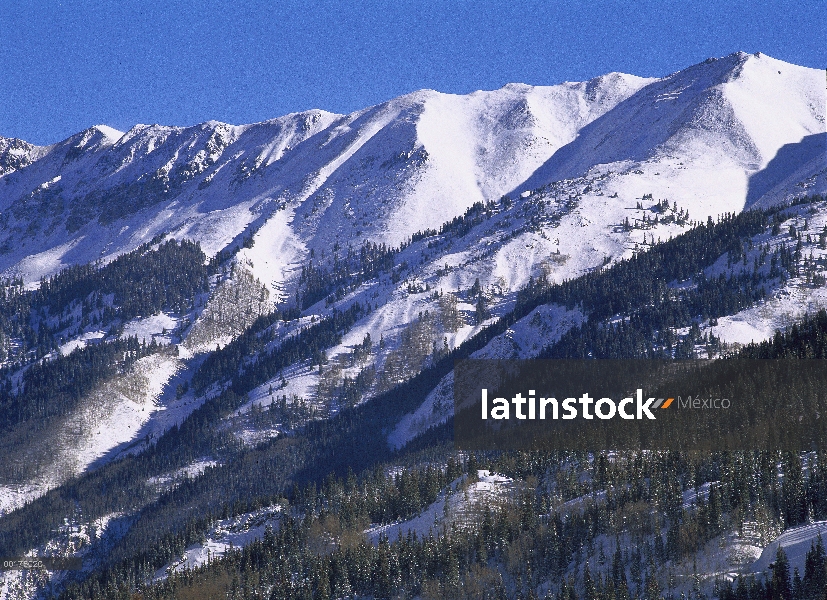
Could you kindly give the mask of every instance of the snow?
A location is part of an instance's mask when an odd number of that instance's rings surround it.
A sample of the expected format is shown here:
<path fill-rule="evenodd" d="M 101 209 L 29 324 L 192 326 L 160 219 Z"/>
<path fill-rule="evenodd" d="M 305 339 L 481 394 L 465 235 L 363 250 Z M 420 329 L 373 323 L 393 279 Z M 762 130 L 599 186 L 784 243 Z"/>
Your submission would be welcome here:
<path fill-rule="evenodd" d="M 49 452 L 44 460 L 47 464 L 42 475 L 31 481 L 10 483 L 0 486 L 0 514 L 11 511 L 36 498 L 70 478 L 114 458 L 123 449 L 150 434 L 152 424 L 162 419 L 153 419 L 156 413 L 164 414 L 170 408 L 160 403 L 166 383 L 184 366 L 179 359 L 168 355 L 154 354 L 137 360 L 127 373 L 107 381 L 83 399 L 77 410 L 51 424 L 40 440 L 32 440 L 39 452 Z"/>
<path fill-rule="evenodd" d="M 69 241 L 63 244 L 24 257 L 13 267 L 7 271 L 9 275 L 18 275 L 23 278 L 27 290 L 36 290 L 39 286 L 41 277 L 51 275 L 72 264 L 72 262 L 64 259 L 84 238 Z"/>
<path fill-rule="evenodd" d="M 52 531 L 52 537 L 36 548 L 29 550 L 22 555 L 29 557 L 45 557 L 80 558 L 85 571 L 106 557 L 116 541 L 123 537 L 131 523 L 130 517 L 121 513 L 111 513 L 90 521 L 78 520 L 75 516 L 64 519 L 64 523 Z M 0 600 L 32 600 L 46 596 L 49 590 L 53 589 L 73 576 L 72 572 L 34 570 L 0 570 Z"/>
<path fill-rule="evenodd" d="M 157 401 L 160 397 L 166 383 L 181 367 L 180 362 L 173 357 L 155 354 L 140 359 L 135 363 L 126 377 L 107 382 L 98 393 L 94 394 L 87 407 L 71 417 L 74 426 L 67 424 L 67 428 L 85 432 L 80 440 L 70 439 L 60 446 L 75 460 L 75 472 L 80 472 L 115 448 L 133 440 L 142 427 L 159 408 Z"/>
<path fill-rule="evenodd" d="M 796 566 L 803 577 L 806 554 L 816 542 L 818 537 L 827 538 L 827 521 L 818 521 L 787 530 L 763 549 L 759 558 L 751 565 L 751 572 L 760 573 L 766 573 L 770 564 L 774 562 L 779 546 L 783 549 L 787 556 L 790 566 L 790 574 Z"/>
<path fill-rule="evenodd" d="M 143 318 L 137 318 L 125 324 L 121 338 L 137 336 L 139 342 L 150 344 L 154 338 L 157 343 L 166 344 L 170 344 L 170 338 L 168 334 L 177 326 L 178 320 L 167 314 L 163 312 L 158 314 Z"/>
<path fill-rule="evenodd" d="M 750 307 L 735 314 L 719 317 L 715 326 L 708 321 L 701 324 L 701 331 L 719 337 L 725 344 L 740 345 L 769 340 L 777 330 L 783 331 L 793 324 L 827 306 L 827 288 L 808 283 L 804 276 L 790 278 L 783 285 L 776 281 L 767 298 Z M 739 263 L 728 266 L 727 254 L 719 258 L 706 272 L 707 276 L 735 273 L 753 269 L 753 261 L 761 251 L 762 246 L 769 244 L 772 250 L 784 246 L 794 250 L 796 243 L 788 234 L 790 224 L 801 230 L 805 241 L 802 247 L 802 255 L 820 264 L 818 269 L 823 275 L 827 252 L 817 247 L 818 236 L 827 222 L 827 206 L 823 202 L 787 210 L 788 218 L 782 223 L 781 232 L 777 237 L 764 232 L 753 238 L 753 250 L 748 252 L 747 267 Z M 806 244 L 808 233 L 814 241 Z M 770 267 L 765 265 L 760 268 L 766 273 Z M 806 219 L 809 229 L 802 229 Z"/>
<path fill-rule="evenodd" d="M 95 129 L 99 131 L 107 138 L 113 143 L 117 142 L 125 133 L 112 127 L 103 124 L 94 126 L 94 130 Z"/>
<path fill-rule="evenodd" d="M 85 347 L 94 340 L 102 340 L 107 333 L 101 330 L 85 332 L 82 334 L 60 346 L 59 351 L 64 357 L 76 349 Z"/>
<path fill-rule="evenodd" d="M 762 168 L 768 163 L 784 145 L 801 141 L 807 135 L 825 132 L 825 91 L 824 82 L 812 77 L 812 70 L 787 63 L 765 55 L 744 57 L 738 76 L 724 85 L 724 96 L 733 107 L 749 137 L 760 153 Z M 761 98 L 762 102 L 756 102 L 754 98 Z M 779 107 L 784 107 L 784 111 L 778 111 Z"/>
<path fill-rule="evenodd" d="M 786 144 L 798 142 L 807 134 L 823 133 L 825 96 L 822 73 L 767 58 L 735 54 L 719 60 L 694 66 L 650 83 L 584 128 L 574 142 L 557 153 L 518 189 L 530 189 L 546 182 L 582 175 L 595 165 L 603 164 L 620 174 L 625 164 L 632 168 L 614 178 L 615 192 L 638 196 L 641 182 L 657 197 L 666 197 L 690 208 L 691 218 L 699 220 L 725 212 L 740 211 L 746 201 L 748 180 L 758 171 Z M 781 67 L 784 78 L 776 75 L 775 67 Z"/>
<path fill-rule="evenodd" d="M 207 532 L 205 542 L 190 546 L 186 549 L 181 557 L 155 572 L 152 582 L 165 579 L 170 573 L 175 573 L 196 568 L 225 555 L 229 550 L 241 548 L 255 540 L 262 539 L 268 526 L 275 530 L 278 526 L 281 516 L 281 506 L 270 506 L 247 513 L 228 519 L 220 520 Z"/>
<path fill-rule="evenodd" d="M 671 564 L 668 569 L 669 576 L 674 582 L 673 593 L 678 594 L 689 594 L 695 585 L 696 578 L 702 590 L 710 593 L 717 580 L 724 579 L 732 580 L 739 574 L 750 572 L 750 566 L 761 553 L 761 547 L 756 544 L 756 540 L 748 535 L 740 535 L 736 532 L 727 532 L 710 540 L 695 553 L 689 555 L 676 564 Z"/>
<path fill-rule="evenodd" d="M 708 327 L 708 331 L 721 338 L 723 342 L 742 344 L 764 341 L 772 338 L 776 330 L 783 330 L 807 315 L 815 313 L 821 308 L 827 307 L 827 288 L 815 288 L 795 285 L 798 282 L 792 281 L 790 285 L 786 286 L 765 302 L 730 316 L 720 317 L 717 325 Z"/>
<path fill-rule="evenodd" d="M 487 505 L 495 507 L 497 503 L 507 501 L 514 484 L 513 479 L 485 470 L 479 470 L 477 479 L 474 483 L 466 482 L 464 477 L 454 481 L 441 493 L 439 498 L 415 517 L 401 522 L 383 525 L 374 525 L 364 531 L 368 538 L 375 546 L 383 536 L 393 541 L 400 537 L 405 537 L 410 530 L 419 537 L 426 537 L 430 534 L 437 535 L 442 533 L 443 529 L 454 523 L 463 526 L 476 522 L 480 510 Z"/>
<path fill-rule="evenodd" d="M 177 486 L 183 480 L 189 478 L 194 478 L 202 474 L 208 468 L 218 466 L 220 463 L 210 458 L 204 458 L 193 462 L 170 473 L 151 477 L 147 481 L 147 485 L 156 489 L 160 492 L 165 492 L 170 490 Z"/>
<path fill-rule="evenodd" d="M 536 269 L 539 264 L 555 253 L 558 246 L 551 241 L 535 234 L 529 234 L 524 236 L 520 236 L 507 242 L 498 249 L 491 260 L 491 280 L 498 281 L 508 290 L 518 290 L 526 286 L 530 277 L 537 274 Z"/>
<path fill-rule="evenodd" d="M 240 263 L 248 265 L 257 279 L 267 286 L 273 300 L 282 301 L 287 299 L 286 290 L 288 278 L 294 273 L 302 261 L 306 252 L 305 244 L 297 237 L 291 227 L 294 216 L 292 210 L 278 210 L 272 215 L 255 235 L 253 248 L 243 248 L 237 257 Z"/>
<path fill-rule="evenodd" d="M 43 495 L 55 486 L 54 482 L 46 480 L 35 483 L 30 483 L 8 484 L 0 485 L 0 516 L 8 513 Z"/>
<path fill-rule="evenodd" d="M 472 354 L 470 358 L 485 359 L 522 359 L 535 357 L 542 348 L 555 342 L 570 329 L 582 323 L 584 315 L 578 310 L 569 311 L 559 305 L 544 305 L 535 309 L 505 332 L 491 340 L 485 347 Z M 415 411 L 404 416 L 388 435 L 388 445 L 398 450 L 424 431 L 445 421 L 453 414 L 454 401 L 453 392 L 454 375 L 452 371 L 443 378 Z"/>
<path fill-rule="evenodd" d="M 704 501 L 708 499 L 711 488 L 719 485 L 719 481 L 707 482 L 696 488 L 690 488 L 684 491 L 682 495 L 683 501 L 683 508 L 688 509 L 698 505 L 699 498 Z"/>

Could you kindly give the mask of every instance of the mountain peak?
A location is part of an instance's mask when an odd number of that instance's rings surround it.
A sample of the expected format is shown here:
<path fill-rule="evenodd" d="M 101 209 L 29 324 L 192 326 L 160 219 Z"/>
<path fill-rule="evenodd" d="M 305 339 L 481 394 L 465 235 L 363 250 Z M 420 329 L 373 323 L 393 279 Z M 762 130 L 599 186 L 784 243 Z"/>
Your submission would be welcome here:
<path fill-rule="evenodd" d="M 530 90 L 533 86 L 524 83 L 514 82 L 510 82 L 512 83 L 507 83 L 500 88 L 500 89 L 508 91 L 523 92 Z"/>
<path fill-rule="evenodd" d="M 54 232 L 62 231 L 61 218 L 70 223 L 63 236 L 28 238 L 25 250 L 0 255 L 0 270 L 19 272 L 35 281 L 64 263 L 29 260 L 25 269 L 17 265 L 28 255 L 49 252 L 74 237 L 81 227 L 111 227 L 105 234 L 85 237 L 71 252 L 91 257 L 133 247 L 163 230 L 196 239 L 212 254 L 258 229 L 276 206 L 296 239 L 265 251 L 254 261 L 257 269 L 279 253 L 291 255 L 282 262 L 292 264 L 309 247 L 320 253 L 337 243 L 359 245 L 363 240 L 397 246 L 419 231 L 434 229 L 464 213 L 473 204 L 585 177 L 591 172 L 608 172 L 603 197 L 655 193 L 691 207 L 698 218 L 725 210 L 738 210 L 757 193 L 747 180 L 756 170 L 763 169 L 782 147 L 824 131 L 824 72 L 790 65 L 761 54 L 735 53 L 703 62 L 658 80 L 614 71 L 586 80 L 541 87 L 513 81 L 497 89 L 456 95 L 423 88 L 345 116 L 314 109 L 242 126 L 212 120 L 186 127 L 138 124 L 124 132 L 99 124 L 42 150 L 18 142 L 0 145 L 0 174 L 19 173 L 2 186 L 2 206 L 30 207 L 32 191 L 60 176 L 60 185 L 49 187 L 55 211 L 62 205 L 68 213 L 52 217 Z M 45 219 L 20 207 L 21 222 L 3 233 L 10 249 Z M 262 281 L 283 283 L 288 266 L 276 276 L 258 272 Z M 712 186 L 711 172 L 730 187 Z M 145 218 L 152 226 L 138 230 L 134 224 Z"/>
<path fill-rule="evenodd" d="M 89 129 L 95 130 L 99 132 L 106 137 L 114 142 L 121 138 L 125 132 L 116 129 L 107 125 L 103 124 L 98 124 Z"/>

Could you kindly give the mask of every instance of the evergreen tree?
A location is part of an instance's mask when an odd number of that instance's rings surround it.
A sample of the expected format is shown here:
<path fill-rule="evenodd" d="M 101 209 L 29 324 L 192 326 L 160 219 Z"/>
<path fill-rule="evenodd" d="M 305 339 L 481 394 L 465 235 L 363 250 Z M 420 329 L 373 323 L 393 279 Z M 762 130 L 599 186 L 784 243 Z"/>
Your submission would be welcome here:
<path fill-rule="evenodd" d="M 779 546 L 776 555 L 774 563 L 771 564 L 772 576 L 770 584 L 771 596 L 771 600 L 792 600 L 792 591 L 790 579 L 790 572 L 789 563 L 786 554 L 781 546 Z"/>

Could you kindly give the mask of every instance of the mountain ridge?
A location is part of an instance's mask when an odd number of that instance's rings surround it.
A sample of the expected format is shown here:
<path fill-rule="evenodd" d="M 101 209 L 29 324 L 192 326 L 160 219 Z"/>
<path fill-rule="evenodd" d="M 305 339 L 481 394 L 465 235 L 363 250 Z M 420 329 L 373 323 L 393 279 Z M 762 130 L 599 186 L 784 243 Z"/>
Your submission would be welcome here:
<path fill-rule="evenodd" d="M 699 217 L 744 207 L 740 197 L 714 209 L 720 198 L 743 193 L 732 183 L 767 159 L 751 144 L 752 134 L 741 131 L 700 139 L 685 110 L 669 117 L 675 131 L 662 129 L 663 115 L 643 111 L 637 98 L 671 104 L 680 100 L 674 89 L 693 77 L 702 92 L 737 79 L 754 61 L 776 66 L 788 64 L 739 52 L 722 59 L 707 61 L 657 80 L 612 72 L 586 81 L 544 87 L 510 83 L 497 90 L 458 95 L 421 90 L 345 115 L 309 110 L 254 124 L 236 126 L 212 121 L 189 127 L 137 125 L 122 134 L 105 126 L 93 127 L 46 148 L 7 140 L 2 141 L 0 203 L 5 218 L 6 246 L 23 250 L 0 255 L 0 270 L 33 282 L 79 260 L 110 259 L 165 230 L 177 237 L 197 238 L 210 254 L 226 247 L 281 205 L 292 212 L 292 228 L 301 241 L 302 253 L 365 239 L 397 245 L 417 231 L 432 228 L 462 213 L 473 203 L 533 189 L 557 180 L 581 177 L 602 163 L 628 170 L 628 162 L 666 169 L 678 180 L 690 179 L 678 163 L 698 162 L 688 189 L 695 187 L 707 168 L 731 179 L 727 192 L 702 201 Z M 799 141 L 793 137 L 823 125 L 823 106 L 814 119 L 774 142 L 760 141 L 763 147 Z M 695 103 L 695 119 L 716 124 L 716 111 L 704 118 L 703 110 L 726 99 L 706 97 Z M 704 157 L 710 142 L 728 156 L 747 153 L 724 171 L 719 157 Z M 812 104 L 811 79 L 817 71 L 789 65 L 806 84 L 801 95 Z M 617 192 L 637 190 L 642 182 L 633 172 L 620 179 Z M 622 126 L 630 131 L 651 132 L 633 153 Z M 674 161 L 654 160 L 654 154 L 676 157 Z M 662 195 L 674 195 L 667 185 Z M 52 219 L 45 226 L 43 211 Z M 797 112 L 788 121 L 803 119 Z"/>
<path fill-rule="evenodd" d="M 265 531 L 264 514 L 278 530 L 287 506 L 313 519 L 317 493 L 352 468 L 360 481 L 343 487 L 359 497 L 362 484 L 400 487 L 401 505 L 348 517 L 363 548 L 394 542 L 373 539 L 391 520 L 423 533 L 440 513 L 447 523 L 461 517 L 479 497 L 477 485 L 447 501 L 458 476 L 509 484 L 493 494 L 509 506 L 509 488 L 534 491 L 544 508 L 522 513 L 586 517 L 586 493 L 601 511 L 609 489 L 588 463 L 574 456 L 541 459 L 529 472 L 496 458 L 459 456 L 443 444 L 450 438 L 454 358 L 715 357 L 808 319 L 827 304 L 827 218 L 824 113 L 824 73 L 738 52 L 654 80 L 614 73 L 583 82 L 537 87 L 520 84 L 461 96 L 421 90 L 345 115 L 311 110 L 241 127 L 212 121 L 189 127 L 137 125 L 124 132 L 97 125 L 46 148 L 0 138 L 0 224 L 0 401 L 5 429 L 0 452 L 0 544 L 8 555 L 49 550 L 88 559 L 88 581 L 65 597 L 88 597 L 97 586 L 154 593 L 139 582 L 174 577 L 182 555 L 200 566 L 212 545 L 221 557 L 232 539 L 251 548 Z M 716 471 L 703 457 L 680 476 L 670 470 L 670 501 L 677 512 L 682 497 L 705 498 L 705 509 L 685 499 L 683 517 L 706 523 L 704 538 L 731 548 L 739 538 L 700 514 L 718 501 Z M 629 473 L 629 481 L 651 486 L 646 511 L 668 532 L 660 566 L 703 556 L 697 546 L 675 546 L 685 524 L 658 513 L 659 483 Z M 631 545 L 628 530 L 604 538 L 568 533 L 575 549 L 592 542 Z M 577 578 L 591 555 L 562 553 L 558 573 Z M 416 502 L 405 482 L 417 476 L 407 464 L 434 470 Z M 28 598 L 39 593 L 14 573 L 0 575 L 0 583 Z M 701 562 L 704 575 L 748 568 L 718 555 L 719 568 Z M 749 509 L 779 507 L 774 491 Z M 507 477 L 475 472 L 479 460 Z M 764 537 L 780 533 L 774 520 L 761 525 Z M 809 498 L 815 514 L 825 519 L 827 505 Z M 336 525 L 328 532 L 312 538 L 337 540 Z M 368 513 L 380 528 L 361 524 Z M 607 565 L 591 564 L 605 579 Z"/>

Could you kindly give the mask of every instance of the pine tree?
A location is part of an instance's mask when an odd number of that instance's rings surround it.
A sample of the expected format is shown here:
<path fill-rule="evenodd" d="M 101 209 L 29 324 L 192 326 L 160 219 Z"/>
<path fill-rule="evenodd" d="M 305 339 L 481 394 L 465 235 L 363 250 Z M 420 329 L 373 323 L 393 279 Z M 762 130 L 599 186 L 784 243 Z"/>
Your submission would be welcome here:
<path fill-rule="evenodd" d="M 782 547 L 780 545 L 776 554 L 775 562 L 770 565 L 773 573 L 770 584 L 771 588 L 771 600 L 792 600 L 792 592 L 790 580 L 790 572 L 788 559 Z"/>
<path fill-rule="evenodd" d="M 808 599 L 813 598 L 819 600 L 818 595 L 819 591 L 827 590 L 827 555 L 820 533 L 815 544 L 811 543 L 811 547 L 806 556 L 803 582 L 804 592 L 804 598 Z"/>
<path fill-rule="evenodd" d="M 783 508 L 787 526 L 790 527 L 798 525 L 805 521 L 807 513 L 801 460 L 797 452 L 785 453 L 783 464 L 784 478 L 782 485 Z"/>

